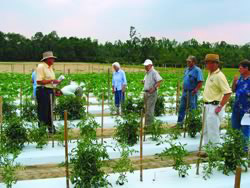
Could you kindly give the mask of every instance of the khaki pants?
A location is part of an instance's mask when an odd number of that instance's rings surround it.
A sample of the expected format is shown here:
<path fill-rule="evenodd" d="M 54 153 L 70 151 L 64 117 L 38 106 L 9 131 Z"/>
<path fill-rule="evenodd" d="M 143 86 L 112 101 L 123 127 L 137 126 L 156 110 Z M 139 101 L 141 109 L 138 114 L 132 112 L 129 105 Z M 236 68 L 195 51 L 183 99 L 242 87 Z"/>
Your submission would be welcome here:
<path fill-rule="evenodd" d="M 220 143 L 220 125 L 223 118 L 224 110 L 224 108 L 222 108 L 221 113 L 220 111 L 217 115 L 215 112 L 215 110 L 218 105 L 206 104 L 205 107 L 206 111 L 205 118 L 204 137 L 204 143 L 205 145 L 211 142 L 215 144 Z"/>
<path fill-rule="evenodd" d="M 145 126 L 147 126 L 153 123 L 154 118 L 154 114 L 155 106 L 157 99 L 157 92 L 155 92 L 151 94 L 147 92 L 145 92 L 144 95 L 144 101 L 146 109 L 145 116 Z"/>

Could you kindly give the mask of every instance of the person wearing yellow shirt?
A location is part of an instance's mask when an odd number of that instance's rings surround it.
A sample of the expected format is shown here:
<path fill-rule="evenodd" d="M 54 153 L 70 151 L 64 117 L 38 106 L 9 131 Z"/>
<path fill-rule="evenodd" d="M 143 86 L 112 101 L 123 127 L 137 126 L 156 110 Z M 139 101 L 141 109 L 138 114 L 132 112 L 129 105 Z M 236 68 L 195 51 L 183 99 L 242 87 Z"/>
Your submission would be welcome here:
<path fill-rule="evenodd" d="M 220 142 L 220 132 L 219 130 L 223 115 L 224 111 L 224 107 L 225 105 L 229 100 L 232 92 L 227 80 L 225 76 L 221 71 L 219 67 L 220 60 L 219 59 L 219 55 L 217 54 L 206 54 L 205 59 L 206 68 L 208 71 L 208 76 L 205 85 L 204 93 L 203 94 L 203 98 L 205 105 L 205 113 L 206 111 L 205 117 L 204 138 L 204 142 L 205 146 L 209 142 L 211 142 L 215 144 Z"/>
<path fill-rule="evenodd" d="M 48 51 L 43 53 L 43 59 L 42 57 L 41 62 L 38 66 L 36 70 L 37 90 L 36 88 L 37 108 L 38 114 L 39 126 L 45 125 L 48 126 L 48 130 L 51 134 L 55 133 L 55 129 L 54 131 L 52 124 L 51 111 L 51 102 L 50 98 L 51 94 L 53 99 L 54 97 L 54 93 L 53 89 L 55 85 L 60 83 L 60 81 L 55 79 L 55 74 L 53 70 L 53 65 L 56 58 L 51 51 Z"/>

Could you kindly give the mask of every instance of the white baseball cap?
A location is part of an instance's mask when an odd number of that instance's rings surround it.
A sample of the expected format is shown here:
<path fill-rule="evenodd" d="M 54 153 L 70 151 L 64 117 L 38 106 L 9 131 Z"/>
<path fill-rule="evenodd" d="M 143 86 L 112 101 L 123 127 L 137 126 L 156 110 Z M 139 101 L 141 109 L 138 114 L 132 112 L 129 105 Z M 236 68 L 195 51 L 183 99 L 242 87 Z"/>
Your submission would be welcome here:
<path fill-rule="evenodd" d="M 149 59 L 147 59 L 145 60 L 143 65 L 145 66 L 149 65 L 153 65 L 152 61 Z"/>

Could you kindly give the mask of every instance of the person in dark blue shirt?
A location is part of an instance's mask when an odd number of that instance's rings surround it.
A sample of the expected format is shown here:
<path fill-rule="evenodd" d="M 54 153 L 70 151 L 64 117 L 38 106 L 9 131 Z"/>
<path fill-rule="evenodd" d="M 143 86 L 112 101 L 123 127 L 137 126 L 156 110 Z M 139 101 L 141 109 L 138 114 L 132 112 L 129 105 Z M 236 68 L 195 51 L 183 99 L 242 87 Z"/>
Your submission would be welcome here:
<path fill-rule="evenodd" d="M 248 60 L 244 60 L 240 62 L 239 67 L 240 76 L 239 80 L 237 76 L 234 77 L 234 79 L 232 89 L 236 94 L 235 97 L 235 101 L 233 107 L 232 116 L 231 118 L 232 128 L 239 130 L 241 130 L 243 134 L 246 141 L 249 141 L 250 135 L 250 119 L 248 124 L 246 125 L 242 125 L 241 122 L 242 119 L 245 114 L 250 113 L 250 61 Z M 243 149 L 248 152 L 248 147 L 247 146 Z"/>
<path fill-rule="evenodd" d="M 184 72 L 183 89 L 178 116 L 177 125 L 178 126 L 181 128 L 183 127 L 184 120 L 186 112 L 187 102 L 189 103 L 188 108 L 190 111 L 197 108 L 198 92 L 201 87 L 202 87 L 203 77 L 201 69 L 195 65 L 197 62 L 197 60 L 195 56 L 190 56 L 186 59 L 187 65 L 188 67 L 186 68 Z"/>

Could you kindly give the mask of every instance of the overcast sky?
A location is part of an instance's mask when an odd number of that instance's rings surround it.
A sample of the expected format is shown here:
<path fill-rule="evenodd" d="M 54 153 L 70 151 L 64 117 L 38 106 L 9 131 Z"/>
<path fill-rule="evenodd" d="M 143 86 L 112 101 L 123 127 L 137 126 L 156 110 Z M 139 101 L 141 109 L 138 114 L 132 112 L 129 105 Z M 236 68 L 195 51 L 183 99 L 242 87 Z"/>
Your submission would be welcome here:
<path fill-rule="evenodd" d="M 1 0 L 0 9 L 0 31 L 5 32 L 12 32 L 19 33 L 27 37 L 31 37 L 37 32 L 42 32 L 46 34 L 54 30 L 61 36 L 66 36 L 89 37 L 97 39 L 101 42 L 119 40 L 126 41 L 129 37 L 129 30 L 130 26 L 134 26 L 139 33 L 144 37 L 154 36 L 158 38 L 164 37 L 176 40 L 180 42 L 194 38 L 200 41 L 204 41 L 215 42 L 224 40 L 229 43 L 238 44 L 244 44 L 250 41 L 250 0 Z"/>

